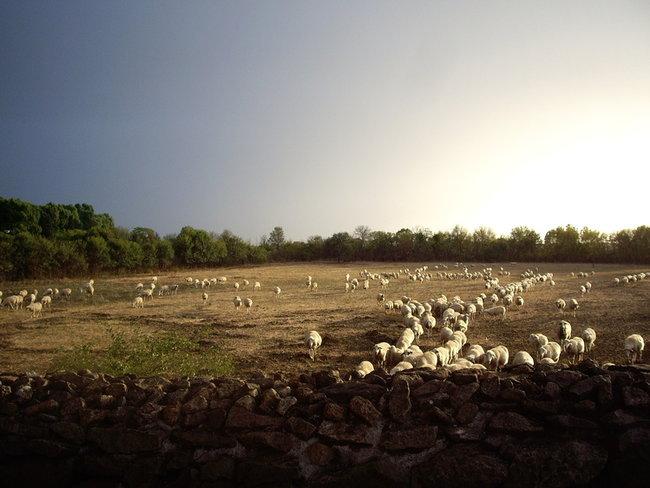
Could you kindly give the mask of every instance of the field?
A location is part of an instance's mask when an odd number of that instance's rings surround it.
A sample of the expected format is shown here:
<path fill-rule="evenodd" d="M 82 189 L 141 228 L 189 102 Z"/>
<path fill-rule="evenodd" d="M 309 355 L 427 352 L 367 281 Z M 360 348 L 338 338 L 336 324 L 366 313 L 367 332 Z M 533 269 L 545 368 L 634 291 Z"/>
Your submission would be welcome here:
<path fill-rule="evenodd" d="M 123 334 L 128 339 L 140 334 L 151 335 L 170 334 L 192 337 L 201 332 L 200 347 L 192 352 L 198 359 L 214 346 L 233 361 L 235 374 L 256 370 L 294 372 L 331 368 L 347 371 L 363 359 L 367 359 L 374 343 L 382 341 L 395 342 L 402 329 L 400 315 L 386 314 L 374 297 L 383 290 L 388 300 L 407 295 L 421 302 L 443 294 L 472 300 L 485 289 L 482 281 L 444 280 L 435 276 L 434 263 L 359 263 L 333 264 L 311 263 L 240 268 L 189 270 L 159 275 L 159 285 L 181 283 L 180 291 L 174 296 L 156 297 L 141 309 L 131 308 L 137 282 L 149 284 L 151 275 L 100 277 L 95 278 L 95 296 L 81 295 L 77 290 L 83 280 L 58 280 L 0 283 L 1 290 L 39 289 L 71 287 L 74 291 L 71 301 L 58 300 L 38 318 L 32 318 L 27 311 L 0 310 L 0 371 L 46 371 L 53 367 L 53 359 L 81 345 L 89 345 L 93 353 L 101 353 L 110 343 L 109 330 Z M 576 317 L 566 314 L 576 333 L 587 327 L 593 327 L 598 335 L 593 356 L 598 362 L 625 362 L 622 344 L 627 334 L 638 333 L 650 340 L 650 280 L 624 286 L 613 286 L 613 277 L 648 270 L 638 266 L 596 265 L 595 274 L 587 279 L 593 283 L 592 292 L 581 298 L 578 288 L 586 279 L 569 276 L 572 271 L 592 271 L 592 265 L 540 263 L 536 264 L 491 264 L 495 272 L 502 266 L 511 273 L 511 277 L 499 277 L 502 283 L 518 280 L 521 272 L 530 267 L 555 274 L 556 287 L 540 283 L 524 294 L 525 304 L 522 308 L 511 307 L 505 320 L 480 317 L 471 323 L 467 334 L 469 342 L 489 346 L 504 344 L 513 352 L 523 349 L 531 351 L 526 339 L 531 332 L 540 332 L 554 338 L 559 314 L 553 305 L 557 298 L 575 298 L 581 303 Z M 435 277 L 430 281 L 415 284 L 404 277 L 391 281 L 387 289 L 380 290 L 378 281 L 372 281 L 370 290 L 344 293 L 344 275 L 349 272 L 354 278 L 363 268 L 376 273 L 423 265 L 428 264 Z M 208 287 L 209 300 L 202 304 L 202 290 L 185 284 L 186 275 L 200 279 L 227 276 L 227 284 Z M 318 330 L 324 339 L 314 363 L 307 356 L 302 336 L 309 330 Z M 233 308 L 232 300 L 235 295 L 253 298 L 251 313 Z M 421 337 L 420 344 L 424 351 L 439 344 L 436 335 Z M 304 283 L 309 274 L 319 283 L 316 291 L 307 290 Z M 235 293 L 233 282 L 248 279 L 251 284 Z M 278 298 L 272 293 L 273 286 L 281 286 L 282 293 Z M 261 281 L 261 291 L 252 291 L 253 281 Z M 448 271 L 458 271 L 451 262 Z M 470 271 L 482 269 L 477 263 Z"/>

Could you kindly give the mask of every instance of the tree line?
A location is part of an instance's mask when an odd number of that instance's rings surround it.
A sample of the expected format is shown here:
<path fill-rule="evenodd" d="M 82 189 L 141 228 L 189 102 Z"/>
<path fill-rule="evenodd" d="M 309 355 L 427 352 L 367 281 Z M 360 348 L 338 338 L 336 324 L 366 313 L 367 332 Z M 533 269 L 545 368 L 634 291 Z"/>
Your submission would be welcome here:
<path fill-rule="evenodd" d="M 498 236 L 491 230 L 483 227 L 471 232 L 458 225 L 448 232 L 433 232 L 427 229 L 402 229 L 397 232 L 373 231 L 366 226 L 358 226 L 352 233 L 340 232 L 327 237 L 313 236 L 303 241 L 286 240 L 282 227 L 276 227 L 255 245 L 226 230 L 218 234 L 186 226 L 178 234 L 161 237 L 153 229 L 139 227 L 129 230 L 116 226 L 110 214 L 95 213 L 93 206 L 86 204 L 65 205 L 49 203 L 41 206 L 18 199 L 0 198 L 0 274 L 3 279 L 14 279 L 80 275 L 103 272 L 127 272 L 170 268 L 257 264 L 267 262 L 333 260 L 340 262 L 357 260 L 378 261 L 536 261 L 650 263 L 650 227 L 644 226 L 608 234 L 587 228 L 579 230 L 570 225 L 549 230 L 543 238 L 535 231 L 526 227 L 515 227 L 508 236 Z"/>

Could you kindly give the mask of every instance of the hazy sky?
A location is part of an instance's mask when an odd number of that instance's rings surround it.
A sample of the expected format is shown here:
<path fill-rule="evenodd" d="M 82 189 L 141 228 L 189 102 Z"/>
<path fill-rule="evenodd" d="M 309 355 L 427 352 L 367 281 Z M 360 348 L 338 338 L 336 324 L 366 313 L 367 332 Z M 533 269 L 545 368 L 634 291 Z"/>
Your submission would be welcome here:
<path fill-rule="evenodd" d="M 164 235 L 187 225 L 218 231 L 226 228 L 255 241 L 277 224 L 293 239 L 351 229 L 360 223 L 382 231 L 417 226 L 446 231 L 458 223 L 471 230 L 483 224 L 500 233 L 522 223 L 541 231 L 569 223 L 608 231 L 650 223 L 650 3 L 646 1 L 429 1 L 425 2 L 187 1 L 30 1 L 0 2 L 0 194 L 38 202 L 85 202 L 113 215 L 118 226 L 151 226 Z"/>

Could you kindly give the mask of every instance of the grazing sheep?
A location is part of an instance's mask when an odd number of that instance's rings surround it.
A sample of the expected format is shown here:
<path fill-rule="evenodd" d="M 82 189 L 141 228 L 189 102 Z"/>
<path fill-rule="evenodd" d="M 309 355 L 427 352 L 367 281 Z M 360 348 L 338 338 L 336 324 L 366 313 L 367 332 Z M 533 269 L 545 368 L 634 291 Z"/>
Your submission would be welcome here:
<path fill-rule="evenodd" d="M 436 320 L 430 312 L 426 312 L 422 315 L 421 320 L 421 322 L 422 326 L 426 329 L 428 337 L 430 335 L 431 331 L 435 328 L 436 324 Z"/>
<path fill-rule="evenodd" d="M 153 300 L 153 290 L 151 289 L 143 289 L 141 292 L 140 296 L 141 296 L 144 298 L 149 298 Z"/>
<path fill-rule="evenodd" d="M 493 348 L 487 351 L 484 356 L 483 365 L 488 369 L 492 368 L 498 371 L 508 363 L 509 355 L 508 349 L 504 346 L 500 345 Z"/>
<path fill-rule="evenodd" d="M 385 297 L 383 293 L 378 293 L 376 297 L 377 302 L 381 304 L 385 299 Z"/>
<path fill-rule="evenodd" d="M 378 366 L 382 367 L 386 364 L 387 356 L 391 346 L 385 342 L 380 342 L 382 343 L 375 344 L 373 348 L 373 352 L 376 363 Z"/>
<path fill-rule="evenodd" d="M 579 288 L 580 294 L 584 296 L 584 295 L 587 291 L 585 287 L 584 286 L 580 286 Z"/>
<path fill-rule="evenodd" d="M 143 308 L 144 306 L 144 301 L 142 297 L 140 296 L 136 296 L 132 303 L 132 307 L 135 308 Z"/>
<path fill-rule="evenodd" d="M 564 342 L 563 347 L 564 350 L 571 362 L 575 362 L 581 360 L 583 354 L 585 350 L 585 345 L 584 340 L 580 337 L 574 337 Z"/>
<path fill-rule="evenodd" d="M 388 374 L 393 375 L 399 372 L 413 368 L 413 365 L 410 363 L 405 361 L 401 361 L 403 362 L 399 362 L 395 367 L 393 367 Z"/>
<path fill-rule="evenodd" d="M 368 374 L 374 371 L 374 367 L 372 363 L 368 361 L 364 360 L 355 368 L 355 372 L 358 378 L 362 379 L 363 378 Z"/>
<path fill-rule="evenodd" d="M 249 311 L 253 304 L 252 299 L 248 298 L 243 299 L 243 303 L 246 309 L 246 312 L 249 313 Z"/>
<path fill-rule="evenodd" d="M 237 296 L 233 298 L 233 303 L 237 311 L 241 307 L 242 303 L 242 299 L 238 296 Z"/>
<path fill-rule="evenodd" d="M 442 327 L 440 330 L 440 339 L 442 344 L 443 344 L 450 340 L 453 336 L 453 331 L 451 328 L 447 327 Z"/>
<path fill-rule="evenodd" d="M 450 363 L 451 356 L 450 355 L 450 351 L 447 347 L 441 346 L 443 347 L 437 347 L 431 351 L 437 356 L 437 364 L 440 366 L 444 366 Z"/>
<path fill-rule="evenodd" d="M 528 352 L 524 351 L 518 351 L 515 355 L 512 362 L 512 366 L 518 366 L 526 364 L 532 367 L 534 366 L 534 361 L 532 357 Z"/>
<path fill-rule="evenodd" d="M 320 335 L 317 331 L 311 331 L 306 334 L 305 339 L 305 344 L 308 349 L 308 354 L 312 361 L 315 361 L 315 357 L 316 351 L 322 344 L 322 339 Z"/>
<path fill-rule="evenodd" d="M 590 353 L 595 343 L 596 338 L 596 334 L 595 330 L 591 328 L 586 328 L 588 329 L 583 330 L 581 334 L 582 339 L 584 340 L 585 350 L 586 353 Z"/>
<path fill-rule="evenodd" d="M 424 331 L 422 326 L 420 322 L 418 321 L 413 323 L 410 328 L 413 332 L 414 336 L 414 343 L 418 343 L 420 337 L 423 335 Z"/>
<path fill-rule="evenodd" d="M 402 333 L 396 343 L 395 346 L 396 349 L 402 352 L 412 345 L 415 339 L 415 333 L 409 328 L 407 328 L 402 331 Z"/>
<path fill-rule="evenodd" d="M 562 299 L 560 298 L 556 300 L 555 305 L 558 310 L 563 314 L 566 307 L 566 302 Z"/>
<path fill-rule="evenodd" d="M 552 359 L 551 357 L 544 357 L 539 360 L 539 364 L 548 365 L 557 364 L 557 360 Z"/>
<path fill-rule="evenodd" d="M 241 285 L 237 282 L 235 282 L 234 285 L 233 284 L 235 290 L 239 290 L 240 286 Z"/>
<path fill-rule="evenodd" d="M 584 286 L 588 294 L 591 291 L 592 285 L 590 282 L 586 282 Z"/>
<path fill-rule="evenodd" d="M 40 317 L 43 307 L 41 303 L 39 302 L 33 302 L 31 303 L 25 307 L 26 310 L 30 310 L 32 312 L 31 314 L 33 318 L 37 316 L 39 316 Z"/>
<path fill-rule="evenodd" d="M 186 283 L 191 284 L 194 282 L 193 278 L 191 277 L 186 277 L 185 279 Z"/>
<path fill-rule="evenodd" d="M 346 282 L 345 285 L 345 291 L 347 294 L 350 290 L 350 283 Z"/>
<path fill-rule="evenodd" d="M 170 290 L 170 289 L 169 285 L 162 285 L 159 290 L 158 295 L 161 296 L 165 294 L 169 294 Z"/>
<path fill-rule="evenodd" d="M 47 307 L 51 307 L 52 298 L 50 295 L 46 295 L 41 298 L 41 302 L 43 306 L 44 309 L 47 305 Z"/>
<path fill-rule="evenodd" d="M 306 284 L 307 288 L 311 288 L 312 284 L 312 276 L 307 276 L 306 280 Z"/>
<path fill-rule="evenodd" d="M 505 319 L 506 312 L 506 308 L 503 306 L 495 306 L 497 307 L 492 307 L 484 310 L 484 313 L 491 316 L 501 316 L 502 319 Z"/>
<path fill-rule="evenodd" d="M 550 359 L 555 363 L 558 361 L 561 353 L 561 347 L 559 343 L 553 342 L 549 342 L 545 345 L 540 347 L 538 352 L 538 356 L 541 364 L 545 358 Z"/>
<path fill-rule="evenodd" d="M 257 280 L 254 284 L 254 291 L 260 290 L 261 288 L 261 283 L 258 281 Z"/>
<path fill-rule="evenodd" d="M 529 341 L 536 351 L 540 348 L 548 343 L 548 338 L 544 335 L 540 333 L 534 333 L 529 335 Z"/>
<path fill-rule="evenodd" d="M 205 292 L 203 292 L 202 295 L 202 301 L 203 305 L 206 305 L 207 303 L 208 298 L 208 294 Z"/>
<path fill-rule="evenodd" d="M 61 296 L 65 298 L 67 300 L 69 300 L 72 294 L 72 289 L 68 288 L 65 288 L 61 290 Z"/>
<path fill-rule="evenodd" d="M 318 287 L 318 283 L 314 281 L 311 285 L 311 289 L 315 291 Z"/>
<path fill-rule="evenodd" d="M 569 309 L 573 312 L 573 316 L 575 317 L 576 316 L 576 312 L 579 308 L 579 305 L 576 299 L 571 299 L 568 304 Z"/>
<path fill-rule="evenodd" d="M 274 293 L 277 298 L 281 293 L 281 288 L 277 286 L 275 287 L 274 288 Z"/>
<path fill-rule="evenodd" d="M 392 310 L 393 310 L 394 306 L 393 302 L 391 301 L 387 301 L 383 303 L 385 313 L 387 313 Z"/>
<path fill-rule="evenodd" d="M 515 299 L 515 304 L 519 307 L 523 306 L 524 305 L 524 301 L 523 297 L 519 296 L 518 295 Z"/>
<path fill-rule="evenodd" d="M 638 334 L 632 334 L 625 339 L 624 344 L 624 349 L 627 357 L 628 363 L 633 364 L 643 359 L 644 341 L 643 337 Z"/>
<path fill-rule="evenodd" d="M 144 287 L 143 283 L 138 283 L 136 286 L 136 291 L 141 291 Z"/>
<path fill-rule="evenodd" d="M 242 282 L 242 286 L 248 286 L 249 284 L 249 280 L 244 279 Z"/>
<path fill-rule="evenodd" d="M 561 320 L 558 327 L 557 334 L 561 346 L 564 347 L 564 342 L 571 338 L 571 331 L 572 333 L 571 325 L 568 321 Z"/>
<path fill-rule="evenodd" d="M 431 369 L 435 369 L 438 364 L 438 358 L 437 354 L 433 351 L 428 351 L 412 359 L 412 363 L 415 368 L 421 368 L 425 367 Z"/>
<path fill-rule="evenodd" d="M 10 295 L 3 300 L 2 303 L 3 306 L 9 306 L 12 310 L 16 310 L 18 308 L 22 308 L 24 299 L 22 295 Z"/>
<path fill-rule="evenodd" d="M 466 355 L 465 353 L 465 358 L 473 363 L 482 362 L 483 356 L 485 352 L 482 346 L 476 344 L 469 347 Z"/>

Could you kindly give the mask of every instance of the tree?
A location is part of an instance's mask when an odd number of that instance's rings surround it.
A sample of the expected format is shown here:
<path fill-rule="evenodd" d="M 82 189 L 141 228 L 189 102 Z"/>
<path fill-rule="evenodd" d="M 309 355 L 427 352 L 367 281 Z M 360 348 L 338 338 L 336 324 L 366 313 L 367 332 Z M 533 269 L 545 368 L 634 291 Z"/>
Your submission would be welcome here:
<path fill-rule="evenodd" d="M 363 243 L 367 242 L 368 241 L 370 237 L 372 232 L 369 226 L 363 225 L 359 225 L 354 229 L 353 236 L 358 239 Z"/>
<path fill-rule="evenodd" d="M 279 226 L 275 226 L 270 233 L 267 239 L 267 243 L 271 248 L 275 250 L 279 250 L 281 246 L 285 243 L 285 237 L 283 228 Z"/>
<path fill-rule="evenodd" d="M 537 232 L 524 226 L 519 226 L 512 229 L 509 240 L 509 244 L 511 251 L 511 258 L 522 261 L 532 261 L 538 258 L 541 239 Z"/>

